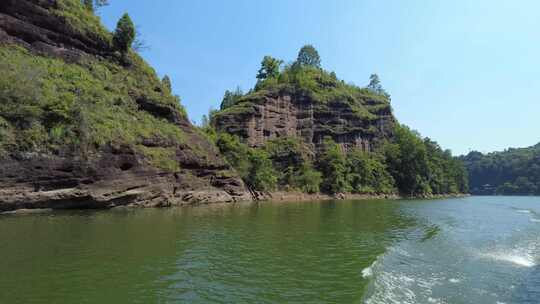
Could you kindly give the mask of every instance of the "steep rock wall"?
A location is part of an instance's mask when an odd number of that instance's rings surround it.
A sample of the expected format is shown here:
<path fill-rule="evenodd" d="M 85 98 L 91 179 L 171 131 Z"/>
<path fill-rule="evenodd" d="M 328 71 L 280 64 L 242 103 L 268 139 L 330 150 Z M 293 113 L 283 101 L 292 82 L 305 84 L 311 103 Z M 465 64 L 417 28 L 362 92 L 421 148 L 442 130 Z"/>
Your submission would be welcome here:
<path fill-rule="evenodd" d="M 323 104 L 316 102 L 308 96 L 292 94 L 285 92 L 270 93 L 252 100 L 248 99 L 242 102 L 243 111 L 224 111 L 216 116 L 213 122 L 217 130 L 241 136 L 252 147 L 262 146 L 268 140 L 281 137 L 299 137 L 316 150 L 320 148 L 325 137 L 329 136 L 345 150 L 356 148 L 369 152 L 378 141 L 391 136 L 393 127 L 395 122 L 390 105 L 367 99 L 363 105 L 370 109 L 369 117 L 361 117 L 348 102 L 337 100 Z"/>
<path fill-rule="evenodd" d="M 48 208 L 56 209 L 75 208 L 105 208 L 124 205 L 159 206 L 251 200 L 251 196 L 241 180 L 223 160 L 214 146 L 197 131 L 175 105 L 149 98 L 162 90 L 157 86 L 150 92 L 128 88 L 129 94 L 124 97 L 126 106 L 145 113 L 175 128 L 183 135 L 182 143 L 155 137 L 136 137 L 137 146 L 123 138 L 117 138 L 113 141 L 83 149 L 84 138 L 79 138 L 81 145 L 60 147 L 55 151 L 40 149 L 20 150 L 14 145 L 2 147 L 3 138 L 0 138 L 0 212 L 19 209 Z M 77 64 L 80 60 L 95 61 L 112 60 L 107 33 L 101 33 L 84 28 L 76 28 L 70 20 L 61 15 L 62 10 L 79 0 L 2 0 L 0 4 L 0 47 L 21 46 L 30 51 L 31 56 L 41 56 L 58 58 L 70 64 Z M 175 170 L 161 168 L 153 163 L 149 156 L 140 151 L 147 149 L 165 149 L 172 152 L 166 161 L 173 162 Z M 2 120 L 9 124 L 8 113 L 0 113 L 0 132 Z M 11 135 L 16 139 L 22 135 L 15 130 Z M 156 79 L 145 79 L 144 83 L 154 83 Z M 8 62 L 9 58 L 0 58 L 1 62 Z M 7 96 L 7 92 L 0 92 L 0 97 Z M 7 102 L 15 102 L 6 97 Z"/>

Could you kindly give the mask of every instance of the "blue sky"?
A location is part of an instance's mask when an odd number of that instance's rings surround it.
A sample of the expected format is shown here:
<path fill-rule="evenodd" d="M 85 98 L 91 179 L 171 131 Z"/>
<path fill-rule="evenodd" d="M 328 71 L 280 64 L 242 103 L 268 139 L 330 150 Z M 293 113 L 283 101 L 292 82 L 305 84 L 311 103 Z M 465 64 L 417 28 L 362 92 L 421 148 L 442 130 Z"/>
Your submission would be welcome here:
<path fill-rule="evenodd" d="M 150 49 L 142 53 L 160 75 L 168 74 L 172 78 L 174 92 L 180 95 L 191 119 L 196 122 L 212 107 L 218 108 L 224 91 L 239 86 L 246 91 L 254 85 L 256 72 L 264 55 L 271 55 L 287 62 L 294 60 L 299 48 L 306 43 L 312 44 L 319 50 L 324 68 L 336 72 L 340 79 L 366 86 L 370 73 L 378 73 L 386 90 L 391 94 L 394 111 L 399 121 L 435 140 L 456 154 L 467 153 L 470 149 L 485 152 L 532 145 L 540 141 L 540 16 L 540 1 L 514 1 L 462 0 L 458 1 L 400 0 L 275 0 L 269 1 L 247 0 L 147 0 L 111 1 L 111 5 L 99 10 L 104 22 L 111 31 L 122 13 L 128 12 L 141 31 Z"/>

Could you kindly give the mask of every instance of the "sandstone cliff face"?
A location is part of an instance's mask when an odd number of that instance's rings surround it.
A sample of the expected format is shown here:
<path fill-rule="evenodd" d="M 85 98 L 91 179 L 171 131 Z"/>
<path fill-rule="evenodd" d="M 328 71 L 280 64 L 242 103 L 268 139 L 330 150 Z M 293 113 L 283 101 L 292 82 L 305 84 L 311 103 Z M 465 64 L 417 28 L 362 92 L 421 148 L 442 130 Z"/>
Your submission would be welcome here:
<path fill-rule="evenodd" d="M 343 100 L 336 100 L 323 104 L 317 102 L 305 95 L 280 91 L 282 92 L 269 92 L 255 98 L 248 97 L 235 107 L 241 107 L 242 111 L 225 111 L 217 115 L 213 122 L 217 130 L 237 135 L 245 139 L 248 144 L 253 147 L 261 146 L 268 140 L 281 137 L 299 137 L 316 150 L 320 148 L 325 137 L 329 136 L 345 150 L 356 148 L 369 152 L 378 141 L 391 135 L 395 121 L 389 104 L 367 98 L 362 105 L 369 109 L 369 117 L 361 117 L 349 103 Z"/>
<path fill-rule="evenodd" d="M 45 0 L 3 0 L 0 4 L 0 38 L 2 42 L 18 43 L 39 52 L 46 53 L 50 55 L 62 56 L 66 60 L 77 58 L 85 53 L 95 55 L 105 56 L 111 53 L 110 42 L 103 33 L 95 32 L 83 32 L 70 25 L 70 19 L 60 14 L 65 7 L 70 5 L 69 1 Z"/>
<path fill-rule="evenodd" d="M 0 212 L 19 209 L 48 208 L 56 209 L 69 208 L 105 208 L 124 205 L 159 206 L 251 200 L 251 196 L 241 180 L 219 155 L 215 147 L 198 132 L 176 106 L 155 100 L 139 88 L 128 88 L 129 93 L 118 107 L 125 106 L 140 112 L 166 126 L 177 129 L 182 134 L 183 142 L 177 142 L 157 136 L 138 136 L 134 139 L 117 138 L 102 144 L 93 144 L 83 149 L 84 138 L 81 132 L 76 130 L 78 144 L 58 148 L 54 151 L 40 148 L 36 143 L 32 149 L 21 150 L 14 144 L 2 146 L 4 138 L 0 138 Z M 0 4 L 0 48 L 18 45 L 30 50 L 31 56 L 41 56 L 59 58 L 71 64 L 77 64 L 81 59 L 98 61 L 112 60 L 107 36 L 91 31 L 76 29 L 70 22 L 55 11 L 74 3 L 69 0 L 2 0 Z M 145 149 L 156 151 L 172 151 L 166 160 L 176 169 L 164 169 L 151 161 L 151 155 L 143 153 Z M 9 120 L 9 113 L 0 113 L 0 136 L 5 135 L 2 131 L 2 123 L 9 124 L 13 143 L 25 135 L 17 130 L 18 126 Z M 4 102 L 14 102 L 8 98 L 2 99 L 7 92 L 0 92 L 0 99 Z M 156 87 L 154 92 L 160 92 L 160 88 Z"/>

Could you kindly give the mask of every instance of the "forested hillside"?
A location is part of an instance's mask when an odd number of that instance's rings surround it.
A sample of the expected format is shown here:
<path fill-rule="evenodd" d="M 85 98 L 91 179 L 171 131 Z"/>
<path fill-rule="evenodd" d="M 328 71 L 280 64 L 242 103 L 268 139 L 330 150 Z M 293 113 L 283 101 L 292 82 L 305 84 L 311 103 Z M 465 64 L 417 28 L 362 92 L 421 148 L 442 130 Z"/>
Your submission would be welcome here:
<path fill-rule="evenodd" d="M 502 152 L 496 152 L 485 154 L 474 151 L 465 156 L 461 157 L 468 170 L 471 189 L 474 194 L 501 195 L 527 195 L 540 194 L 540 143 L 534 146 L 526 148 L 511 148 Z"/>

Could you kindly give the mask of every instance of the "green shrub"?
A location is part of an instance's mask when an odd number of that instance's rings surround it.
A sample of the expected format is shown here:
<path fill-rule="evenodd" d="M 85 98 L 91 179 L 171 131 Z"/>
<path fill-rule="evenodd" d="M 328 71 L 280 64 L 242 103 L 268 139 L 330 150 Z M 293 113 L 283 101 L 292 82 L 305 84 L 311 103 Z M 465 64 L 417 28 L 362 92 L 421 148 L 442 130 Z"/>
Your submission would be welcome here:
<path fill-rule="evenodd" d="M 324 139 L 324 150 L 319 157 L 317 165 L 318 169 L 323 174 L 323 179 L 321 187 L 323 191 L 330 193 L 338 193 L 349 192 L 352 190 L 347 178 L 348 169 L 347 168 L 347 161 L 345 155 L 341 150 L 340 146 L 328 137 Z"/>
<path fill-rule="evenodd" d="M 249 155 L 250 169 L 246 181 L 251 188 L 258 191 L 270 191 L 276 189 L 277 179 L 277 174 L 272 165 L 272 161 L 271 161 L 267 152 L 262 149 L 251 149 Z"/>
<path fill-rule="evenodd" d="M 300 189 L 302 191 L 306 193 L 316 193 L 320 192 L 320 186 L 322 182 L 322 174 L 318 171 L 314 169 L 312 165 L 308 163 L 304 163 L 295 173 L 292 177 L 291 185 L 296 189 Z"/>

